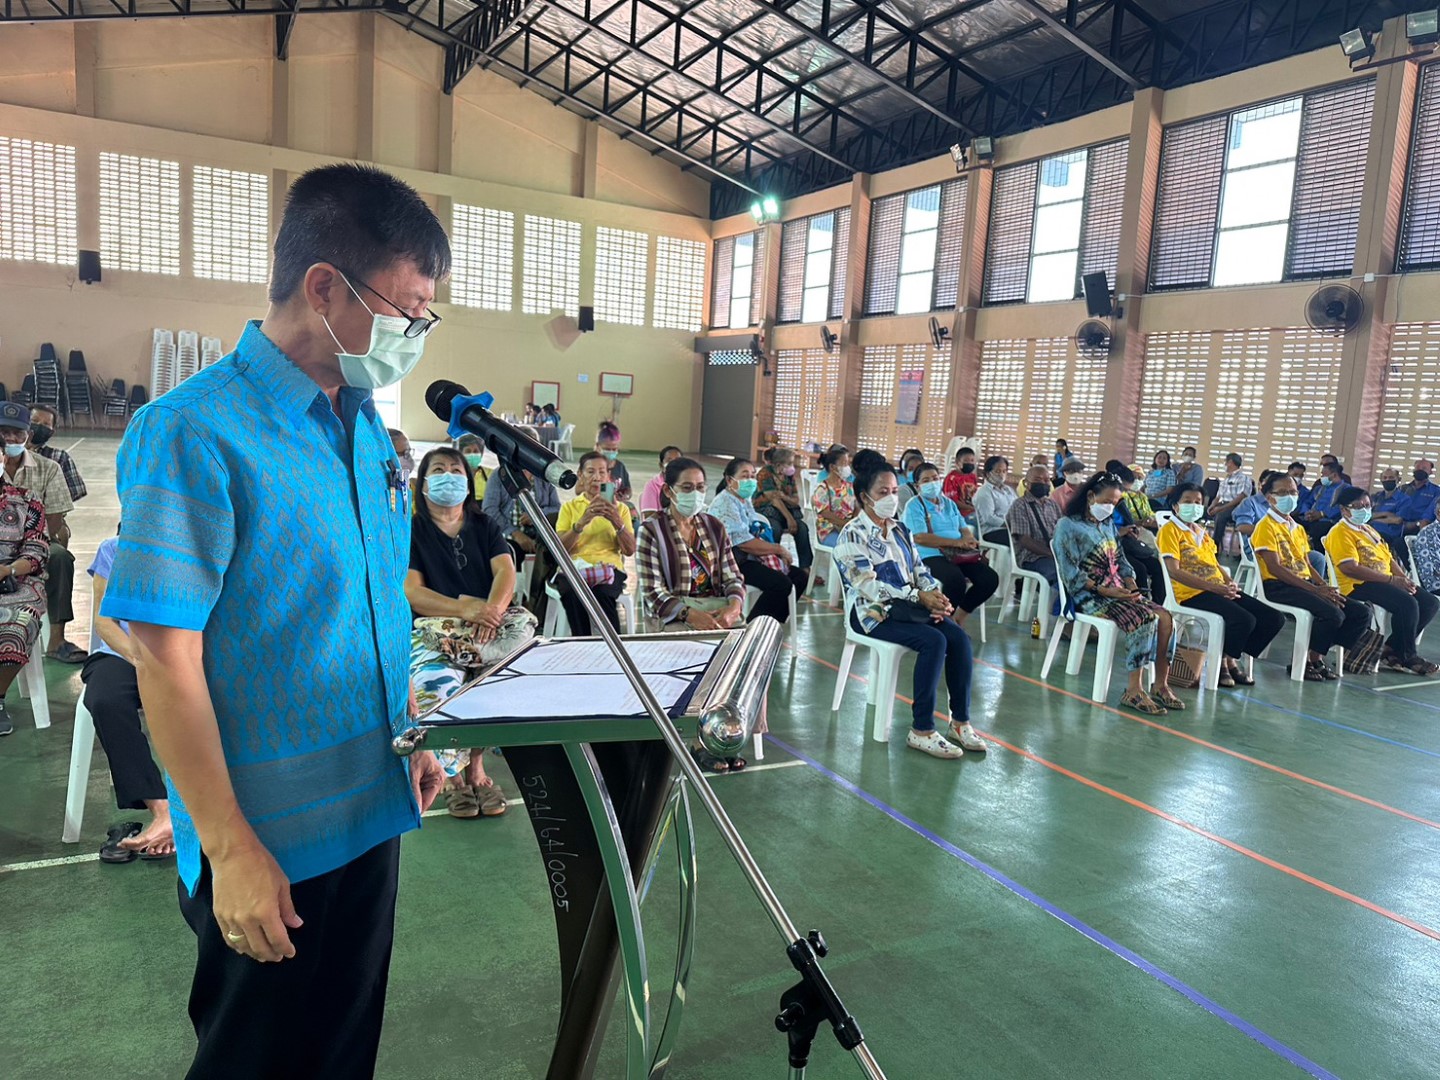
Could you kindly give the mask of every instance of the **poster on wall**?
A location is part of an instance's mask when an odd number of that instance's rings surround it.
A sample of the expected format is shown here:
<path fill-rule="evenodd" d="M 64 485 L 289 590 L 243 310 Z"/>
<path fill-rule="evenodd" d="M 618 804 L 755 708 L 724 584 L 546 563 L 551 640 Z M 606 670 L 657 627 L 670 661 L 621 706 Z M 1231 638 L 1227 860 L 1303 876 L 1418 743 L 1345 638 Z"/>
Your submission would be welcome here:
<path fill-rule="evenodd" d="M 896 421 L 897 425 L 918 426 L 919 421 L 924 379 L 924 369 L 912 369 L 900 371 L 897 399 L 897 410 Z"/>

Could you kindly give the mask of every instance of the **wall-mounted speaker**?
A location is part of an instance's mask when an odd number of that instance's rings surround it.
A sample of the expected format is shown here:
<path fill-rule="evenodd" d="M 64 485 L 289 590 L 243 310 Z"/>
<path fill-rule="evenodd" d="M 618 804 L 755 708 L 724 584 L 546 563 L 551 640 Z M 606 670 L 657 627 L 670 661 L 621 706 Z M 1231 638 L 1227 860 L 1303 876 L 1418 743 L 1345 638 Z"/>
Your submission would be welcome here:
<path fill-rule="evenodd" d="M 1113 308 L 1107 276 L 1103 271 L 1082 275 L 1082 286 L 1087 308 L 1087 315 L 1094 318 L 1102 318 L 1110 316 L 1113 312 Z"/>
<path fill-rule="evenodd" d="M 594 308 L 590 306 L 583 306 L 579 308 L 578 325 L 579 332 L 593 332 L 595 328 Z"/>
<path fill-rule="evenodd" d="M 99 251 L 82 250 L 78 252 L 77 267 L 77 275 L 80 281 L 86 284 L 99 283 L 102 279 L 102 271 Z"/>

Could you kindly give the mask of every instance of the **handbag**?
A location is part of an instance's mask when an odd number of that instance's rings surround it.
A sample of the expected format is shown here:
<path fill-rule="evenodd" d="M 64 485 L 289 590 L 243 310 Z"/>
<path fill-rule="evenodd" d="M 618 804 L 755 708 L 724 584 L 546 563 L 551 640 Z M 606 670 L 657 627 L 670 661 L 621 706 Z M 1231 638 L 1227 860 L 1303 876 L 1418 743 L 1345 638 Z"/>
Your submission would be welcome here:
<path fill-rule="evenodd" d="M 1381 657 L 1383 653 L 1385 638 L 1372 628 L 1367 628 L 1361 633 L 1354 646 L 1346 650 L 1344 668 L 1348 674 L 1374 674 L 1378 672 Z"/>
<path fill-rule="evenodd" d="M 1184 688 L 1197 688 L 1201 685 L 1203 668 L 1207 658 L 1207 651 L 1193 644 L 1186 644 L 1195 637 L 1197 622 L 1187 619 L 1181 622 L 1177 619 L 1177 629 L 1171 651 L 1169 683 Z"/>
<path fill-rule="evenodd" d="M 953 564 L 958 565 L 972 565 L 986 561 L 987 554 L 983 549 L 970 551 L 956 551 L 948 549 L 941 554 Z M 922 512 L 925 516 L 927 531 L 934 533 L 933 524 L 929 510 L 925 503 L 923 496 L 918 496 L 921 500 Z"/>

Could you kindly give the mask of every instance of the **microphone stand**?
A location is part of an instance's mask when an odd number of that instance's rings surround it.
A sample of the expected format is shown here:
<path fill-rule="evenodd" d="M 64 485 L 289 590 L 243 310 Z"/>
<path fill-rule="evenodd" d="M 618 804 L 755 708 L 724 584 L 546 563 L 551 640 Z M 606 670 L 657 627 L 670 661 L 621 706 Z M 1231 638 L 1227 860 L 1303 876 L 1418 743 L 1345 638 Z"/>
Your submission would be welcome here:
<path fill-rule="evenodd" d="M 500 460 L 501 478 L 536 526 L 537 532 L 591 621 L 592 628 L 606 644 L 650 716 L 684 777 L 689 781 L 741 871 L 785 943 L 787 957 L 801 979 L 781 996 L 781 1011 L 775 1022 L 778 1030 L 788 1035 L 788 1080 L 804 1080 L 811 1045 L 821 1023 L 830 1023 L 841 1046 L 850 1051 L 868 1080 L 885 1080 L 885 1075 L 866 1044 L 858 1023 L 849 1013 L 819 963 L 829 950 L 818 929 L 802 937 L 691 755 L 680 733 L 653 693 L 575 566 L 554 528 L 536 503 L 531 483 L 514 461 Z"/>

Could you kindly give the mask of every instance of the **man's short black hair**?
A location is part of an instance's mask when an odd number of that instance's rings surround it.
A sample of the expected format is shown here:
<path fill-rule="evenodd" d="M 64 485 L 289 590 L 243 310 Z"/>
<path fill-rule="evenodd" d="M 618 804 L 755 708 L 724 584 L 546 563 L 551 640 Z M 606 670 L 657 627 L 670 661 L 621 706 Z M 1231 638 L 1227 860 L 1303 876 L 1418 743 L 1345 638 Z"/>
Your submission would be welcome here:
<path fill-rule="evenodd" d="M 408 258 L 426 278 L 442 279 L 449 273 L 451 258 L 450 244 L 438 219 L 415 190 L 392 175 L 370 165 L 347 163 L 316 168 L 300 176 L 289 189 L 283 218 L 275 240 L 269 300 L 276 304 L 288 302 L 300 290 L 307 268 L 322 261 L 363 280 Z"/>

